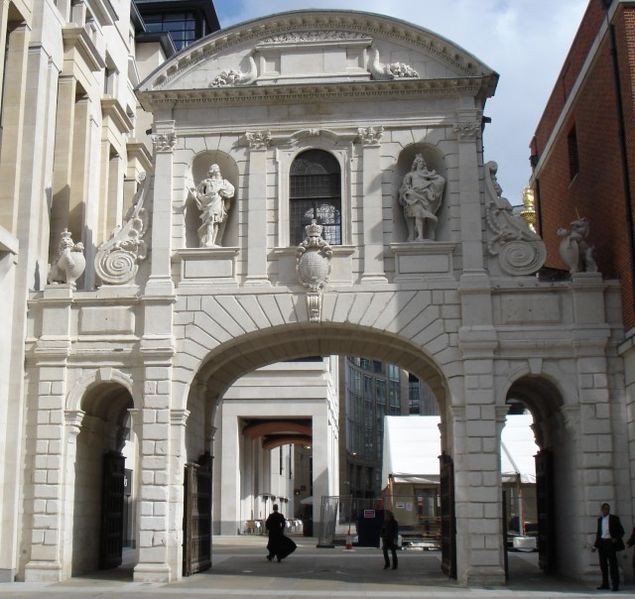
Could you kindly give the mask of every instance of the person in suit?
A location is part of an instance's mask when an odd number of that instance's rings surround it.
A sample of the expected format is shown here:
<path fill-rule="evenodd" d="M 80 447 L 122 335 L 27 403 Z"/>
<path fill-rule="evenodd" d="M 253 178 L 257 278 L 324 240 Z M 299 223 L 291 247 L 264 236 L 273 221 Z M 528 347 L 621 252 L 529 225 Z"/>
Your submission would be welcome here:
<path fill-rule="evenodd" d="M 631 547 L 635 546 L 635 526 L 632 531 L 631 535 L 627 542 L 627 547 Z M 633 569 L 635 572 L 635 550 L 633 553 Z"/>
<path fill-rule="evenodd" d="M 622 538 L 624 535 L 624 529 L 618 517 L 614 515 L 610 514 L 610 505 L 607 503 L 602 503 L 601 510 L 602 515 L 598 519 L 596 537 L 594 547 L 598 550 L 599 556 L 599 560 L 602 576 L 602 583 L 597 589 L 609 589 L 609 572 L 612 585 L 612 591 L 619 591 L 619 573 L 616 552 L 626 549 Z"/>
<path fill-rule="evenodd" d="M 392 512 L 386 509 L 385 513 L 383 526 L 381 530 L 382 546 L 383 554 L 385 562 L 384 569 L 390 568 L 390 562 L 388 552 L 390 549 L 392 556 L 392 569 L 398 569 L 398 561 L 396 551 L 398 544 L 398 524 Z"/>

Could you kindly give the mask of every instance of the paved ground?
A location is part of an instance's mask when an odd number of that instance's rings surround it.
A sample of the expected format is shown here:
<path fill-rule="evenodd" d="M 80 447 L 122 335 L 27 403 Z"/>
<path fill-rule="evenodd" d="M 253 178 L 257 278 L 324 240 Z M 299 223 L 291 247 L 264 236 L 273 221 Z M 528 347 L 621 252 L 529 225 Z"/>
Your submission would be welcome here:
<path fill-rule="evenodd" d="M 172 585 L 131 582 L 131 570 L 126 568 L 73 579 L 62 583 L 0 583 L 0 597 L 14 597 L 18 599 L 89 599 L 107 597 L 115 599 L 145 598 L 170 599 L 198 598 L 247 599 L 263 598 L 300 599 L 454 599 L 463 598 L 540 599 L 555 598 L 578 599 L 593 597 L 635 596 L 635 585 L 630 585 L 618 593 L 600 592 L 579 582 L 569 581 L 543 576 L 536 566 L 537 554 L 510 553 L 511 580 L 507 588 L 465 588 L 448 579 L 440 572 L 440 552 L 405 551 L 399 552 L 399 570 L 383 570 L 383 559 L 379 550 L 363 548 L 348 552 L 341 548 L 316 548 L 315 539 L 297 538 L 298 550 L 282 563 L 266 561 L 265 537 L 215 537 L 213 566 L 210 572 L 192 576 Z"/>

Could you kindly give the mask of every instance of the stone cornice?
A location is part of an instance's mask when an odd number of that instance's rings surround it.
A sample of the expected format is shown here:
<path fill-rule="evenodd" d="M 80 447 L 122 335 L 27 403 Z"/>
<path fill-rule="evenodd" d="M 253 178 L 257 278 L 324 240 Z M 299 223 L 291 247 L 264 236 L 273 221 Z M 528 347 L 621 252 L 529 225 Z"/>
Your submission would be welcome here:
<path fill-rule="evenodd" d="M 136 158 L 146 172 L 150 172 L 152 169 L 152 155 L 145 143 L 137 141 L 128 141 L 126 145 L 129 158 Z"/>
<path fill-rule="evenodd" d="M 480 93 L 486 83 L 483 77 L 469 77 L 430 79 L 408 79 L 402 80 L 317 84 L 304 84 L 240 87 L 142 91 L 137 93 L 144 110 L 151 111 L 157 107 L 179 103 L 190 104 L 204 103 L 210 105 L 275 105 L 343 99 L 350 100 L 388 98 L 413 98 L 435 96 L 474 96 Z"/>
<path fill-rule="evenodd" d="M 264 40 L 290 32 L 321 30 L 360 33 L 392 40 L 419 49 L 467 76 L 485 75 L 493 78 L 489 94 L 493 94 L 498 76 L 488 67 L 463 49 L 446 39 L 430 31 L 400 20 L 382 15 L 352 11 L 334 10 L 304 10 L 278 14 L 246 22 L 220 31 L 199 41 L 156 70 L 141 84 L 140 89 L 145 91 L 163 86 L 193 66 L 233 46 Z"/>
<path fill-rule="evenodd" d="M 118 99 L 111 97 L 105 97 L 101 99 L 102 113 L 104 117 L 110 118 L 121 133 L 127 133 L 133 130 L 134 124 L 131 118 L 127 114 Z"/>
<path fill-rule="evenodd" d="M 63 28 L 62 33 L 64 44 L 64 50 L 66 54 L 73 49 L 76 49 L 91 71 L 98 71 L 106 67 L 105 63 L 98 50 L 90 38 L 88 33 L 84 27 L 76 27 L 71 26 Z"/>

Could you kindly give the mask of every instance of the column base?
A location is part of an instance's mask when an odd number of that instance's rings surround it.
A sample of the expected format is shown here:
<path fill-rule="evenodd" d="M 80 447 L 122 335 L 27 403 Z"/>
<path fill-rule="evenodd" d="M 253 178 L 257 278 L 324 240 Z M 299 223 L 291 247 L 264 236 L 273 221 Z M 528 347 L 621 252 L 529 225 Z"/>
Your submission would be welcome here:
<path fill-rule="evenodd" d="M 465 571 L 461 577 L 461 581 L 465 586 L 474 587 L 506 586 L 505 573 L 501 567 L 479 567 L 477 568 L 471 568 Z"/>
<path fill-rule="evenodd" d="M 272 287 L 271 281 L 269 279 L 266 275 L 258 275 L 256 276 L 248 276 L 245 278 L 244 285 L 246 287 Z"/>
<path fill-rule="evenodd" d="M 14 582 L 16 573 L 15 569 L 9 568 L 0 568 L 0 583 L 7 582 Z"/>
<path fill-rule="evenodd" d="M 25 567 L 25 582 L 60 582 L 62 579 L 62 568 L 60 562 L 38 561 L 30 561 Z"/>
<path fill-rule="evenodd" d="M 162 563 L 158 563 L 154 564 L 139 564 L 134 568 L 133 575 L 133 582 L 142 582 L 165 583 L 171 582 L 171 570 L 168 564 Z"/>
<path fill-rule="evenodd" d="M 388 281 L 387 277 L 383 274 L 376 273 L 378 274 L 368 273 L 370 274 L 363 274 L 361 277 L 361 284 L 386 284 Z"/>

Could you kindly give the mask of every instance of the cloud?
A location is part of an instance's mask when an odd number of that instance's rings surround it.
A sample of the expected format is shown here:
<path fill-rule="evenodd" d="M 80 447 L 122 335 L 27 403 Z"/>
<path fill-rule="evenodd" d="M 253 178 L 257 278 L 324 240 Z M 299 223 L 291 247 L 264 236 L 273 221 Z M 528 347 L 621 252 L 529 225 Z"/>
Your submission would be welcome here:
<path fill-rule="evenodd" d="M 494 159 L 499 162 L 499 179 L 507 196 L 513 204 L 520 203 L 522 190 L 530 175 L 528 146 L 589 0 L 455 0 L 276 0 L 216 0 L 215 5 L 222 25 L 226 26 L 272 13 L 311 8 L 356 10 L 384 14 L 413 23 L 441 35 L 467 50 L 500 74 L 499 85 L 494 98 L 489 99 L 485 113 L 493 119 L 485 133 L 485 160 Z"/>

